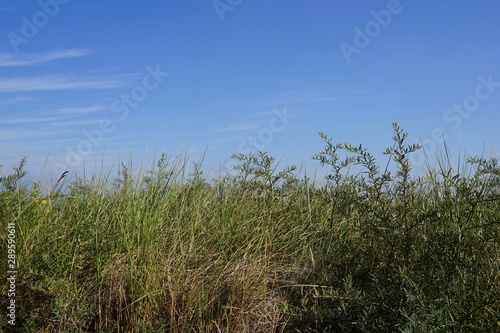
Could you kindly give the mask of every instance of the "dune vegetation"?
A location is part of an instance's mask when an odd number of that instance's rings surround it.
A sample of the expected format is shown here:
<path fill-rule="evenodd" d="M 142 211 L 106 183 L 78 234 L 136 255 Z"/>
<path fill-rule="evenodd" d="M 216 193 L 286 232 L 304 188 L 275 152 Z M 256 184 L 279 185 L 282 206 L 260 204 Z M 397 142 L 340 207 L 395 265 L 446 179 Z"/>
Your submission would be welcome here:
<path fill-rule="evenodd" d="M 2 273 L 7 271 L 8 224 L 15 224 L 17 272 L 15 286 L 16 326 L 9 325 L 7 315 L 9 281 L 2 281 L 0 329 L 13 328 L 20 332 L 489 332 L 500 331 L 500 167 L 496 158 L 470 157 L 458 169 L 444 153 L 436 169 L 428 168 L 425 175 L 414 177 L 409 157 L 421 147 L 405 143 L 408 135 L 394 123 L 394 145 L 385 152 L 395 173 L 387 171 L 387 160 L 380 163 L 362 145 L 336 144 L 323 132 L 324 148 L 312 158 L 330 171 L 325 179 L 315 180 L 299 174 L 294 166 L 282 166 L 265 152 L 233 155 L 238 162 L 234 171 L 215 179 L 207 179 L 198 164 L 189 172 L 185 160 L 162 155 L 150 170 L 136 172 L 123 163 L 117 177 L 105 172 L 85 178 L 69 173 L 52 185 L 26 181 L 25 160 L 11 173 L 0 178 L 0 239 Z"/>

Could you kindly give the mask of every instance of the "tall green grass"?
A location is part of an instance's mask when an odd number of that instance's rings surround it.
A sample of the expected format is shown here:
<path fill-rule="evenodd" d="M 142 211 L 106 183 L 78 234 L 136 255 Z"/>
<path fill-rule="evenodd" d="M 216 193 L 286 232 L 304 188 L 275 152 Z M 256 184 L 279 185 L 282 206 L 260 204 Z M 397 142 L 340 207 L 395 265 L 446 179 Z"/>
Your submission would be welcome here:
<path fill-rule="evenodd" d="M 235 171 L 213 180 L 205 177 L 198 163 L 189 175 L 186 161 L 162 155 L 153 168 L 137 173 L 124 163 L 116 178 L 105 172 L 88 179 L 69 174 L 53 184 L 26 183 L 23 159 L 12 175 L 0 177 L 1 254 L 7 252 L 7 223 L 16 222 L 18 273 L 16 284 L 16 330 L 22 332 L 489 332 L 500 331 L 500 169 L 497 158 L 472 157 L 457 171 L 446 151 L 437 169 L 428 169 L 426 176 L 413 178 L 409 156 L 420 147 L 406 144 L 407 134 L 393 123 L 394 145 L 385 152 L 396 170 L 392 175 L 385 162 L 380 165 L 365 148 L 345 143 L 336 144 L 323 132 L 325 147 L 313 158 L 332 171 L 322 182 L 298 175 L 295 166 L 281 167 L 266 153 L 233 156 L 239 161 Z M 3 280 L 1 307 L 6 314 L 8 284 Z M 0 322 L 3 330 L 10 328 L 3 313 Z M 0 266 L 7 272 L 5 253 Z"/>

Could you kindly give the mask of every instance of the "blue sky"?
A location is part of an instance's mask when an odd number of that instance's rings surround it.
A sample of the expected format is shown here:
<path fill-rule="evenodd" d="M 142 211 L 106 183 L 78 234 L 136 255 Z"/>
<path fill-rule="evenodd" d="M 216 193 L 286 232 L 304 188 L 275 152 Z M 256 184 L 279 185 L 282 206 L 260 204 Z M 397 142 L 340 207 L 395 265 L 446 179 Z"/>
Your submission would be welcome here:
<path fill-rule="evenodd" d="M 378 156 L 392 143 L 391 122 L 397 122 L 410 133 L 410 140 L 425 142 L 430 158 L 443 133 L 453 153 L 464 149 L 473 154 L 497 154 L 500 137 L 497 127 L 500 122 L 500 29 L 498 25 L 500 2 L 492 0 L 478 2 L 442 0 L 403 1 L 264 1 L 228 0 L 139 2 L 135 1 L 56 0 L 26 1 L 0 0 L 0 158 L 4 174 L 24 156 L 28 157 L 30 171 L 57 173 L 65 166 L 78 173 L 84 166 L 128 160 L 131 153 L 135 161 L 150 161 L 154 153 L 186 151 L 197 157 L 206 150 L 205 167 L 216 169 L 234 153 L 245 152 L 253 145 L 288 163 L 315 165 L 309 158 L 324 147 L 318 132 L 325 131 L 337 142 L 362 143 Z"/>

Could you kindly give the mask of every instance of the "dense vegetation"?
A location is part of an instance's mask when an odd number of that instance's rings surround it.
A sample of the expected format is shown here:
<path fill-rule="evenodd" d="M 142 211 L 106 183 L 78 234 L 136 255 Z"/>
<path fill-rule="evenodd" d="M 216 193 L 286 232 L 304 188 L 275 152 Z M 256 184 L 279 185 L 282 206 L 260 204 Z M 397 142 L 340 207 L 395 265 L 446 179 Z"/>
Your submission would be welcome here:
<path fill-rule="evenodd" d="M 137 174 L 124 164 L 116 178 L 104 173 L 86 180 L 70 174 L 49 185 L 25 182 L 24 159 L 11 175 L 1 177 L 0 203 L 2 271 L 7 272 L 7 224 L 15 222 L 18 269 L 16 284 L 16 330 L 28 332 L 489 332 L 500 331 L 500 169 L 496 158 L 471 157 L 458 171 L 444 155 L 438 167 L 421 177 L 412 177 L 409 155 L 421 148 L 404 143 L 408 135 L 394 123 L 394 146 L 385 152 L 395 172 L 391 175 L 383 162 L 382 169 L 365 147 L 335 143 L 324 133 L 325 148 L 313 158 L 332 172 L 321 182 L 298 176 L 294 166 L 279 168 L 273 158 L 264 153 L 233 156 L 239 161 L 234 173 L 207 180 L 197 164 L 188 176 L 185 161 L 163 155 L 151 170 Z M 0 329 L 8 326 L 6 315 L 8 282 L 2 280 Z"/>

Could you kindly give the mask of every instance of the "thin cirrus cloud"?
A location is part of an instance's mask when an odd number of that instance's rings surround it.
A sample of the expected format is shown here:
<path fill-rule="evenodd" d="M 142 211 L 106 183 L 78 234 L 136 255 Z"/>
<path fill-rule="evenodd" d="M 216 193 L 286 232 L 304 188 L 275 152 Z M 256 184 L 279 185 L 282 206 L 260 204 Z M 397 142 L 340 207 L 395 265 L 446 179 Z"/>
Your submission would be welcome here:
<path fill-rule="evenodd" d="M 366 93 L 366 90 L 341 87 L 323 86 L 325 87 L 311 87 L 300 89 L 277 92 L 271 95 L 265 96 L 257 100 L 257 105 L 264 106 L 287 105 L 306 103 L 327 102 L 331 102 L 346 98 L 348 98 L 359 94 Z"/>
<path fill-rule="evenodd" d="M 137 75 L 125 75 L 105 77 L 94 77 L 84 78 L 67 75 L 49 75 L 47 76 L 29 77 L 2 79 L 0 79 L 0 93 L 11 92 L 43 91 L 60 90 L 82 90 L 105 89 L 125 87 L 134 83 L 137 79 Z"/>
<path fill-rule="evenodd" d="M 327 101 L 332 101 L 338 99 L 338 93 L 333 88 L 329 87 L 313 87 L 311 88 L 307 88 L 285 91 L 277 92 L 271 95 L 265 96 L 261 98 L 257 101 L 258 104 L 264 106 L 280 105 L 284 104 L 288 105 L 295 104 L 310 102 Z"/>
<path fill-rule="evenodd" d="M 12 105 L 24 103 L 36 100 L 35 98 L 26 96 L 21 96 L 17 95 L 11 98 L 3 99 L 0 100 L 0 105 Z"/>
<path fill-rule="evenodd" d="M 93 106 L 83 107 L 70 107 L 60 108 L 50 112 L 50 114 L 71 115 L 80 115 L 93 113 L 102 111 L 108 109 L 108 108 L 101 105 L 91 105 Z"/>
<path fill-rule="evenodd" d="M 258 124 L 254 123 L 250 123 L 252 124 L 242 124 L 227 126 L 228 127 L 216 128 L 212 131 L 214 132 L 243 132 L 250 131 L 258 129 Z"/>
<path fill-rule="evenodd" d="M 0 141 L 6 141 L 10 142 L 14 140 L 23 139 L 22 143 L 26 139 L 40 138 L 47 137 L 53 137 L 57 136 L 59 137 L 63 135 L 72 133 L 73 131 L 70 129 L 41 129 L 37 130 L 29 129 L 4 129 L 0 134 Z"/>
<path fill-rule="evenodd" d="M 67 90 L 83 90 L 102 89 L 119 88 L 128 86 L 134 83 L 138 78 L 138 74 L 118 75 L 94 75 L 92 76 L 88 75 L 49 75 L 29 77 L 13 77 L 0 79 L 0 93 L 25 92 L 44 91 Z M 6 53 L 0 53 L 0 67 L 14 67 L 38 65 L 61 59 L 66 59 L 86 56 L 94 52 L 89 49 L 65 49 L 36 54 L 28 54 L 22 55 Z M 0 100 L 0 104 L 11 104 L 22 101 L 12 99 L 10 100 Z"/>
<path fill-rule="evenodd" d="M 81 115 L 90 114 L 108 109 L 106 107 L 99 105 L 93 105 L 86 107 L 76 107 L 60 108 L 53 111 L 47 112 L 42 113 L 43 116 L 37 115 L 27 116 L 0 120 L 0 125 L 13 125 L 26 124 L 45 123 L 49 123 L 55 125 L 61 124 L 65 121 L 69 120 Z M 87 119 L 86 122 L 90 122 Z"/>
<path fill-rule="evenodd" d="M 4 119 L 2 120 L 1 125 L 35 124 L 38 123 L 48 123 L 53 126 L 92 124 L 98 122 L 98 120 L 78 120 L 76 123 L 73 119 L 80 116 L 95 113 L 107 109 L 106 107 L 99 105 L 94 105 L 87 107 L 74 107 L 60 108 L 50 112 L 42 113 L 43 116 L 35 115 Z"/>
<path fill-rule="evenodd" d="M 61 116 L 49 117 L 29 116 L 24 116 L 26 117 L 22 117 L 7 119 L 3 119 L 1 123 L 3 125 L 17 125 L 24 124 L 24 125 L 28 124 L 45 123 L 56 122 L 68 119 L 71 117 L 67 116 Z"/>
<path fill-rule="evenodd" d="M 10 67 L 27 66 L 38 65 L 46 63 L 52 61 L 62 59 L 66 59 L 86 56 L 92 53 L 92 50 L 86 49 L 69 49 L 65 50 L 60 50 L 54 51 L 38 54 L 28 54 L 22 55 L 6 53 L 0 53 L 0 67 Z"/>

